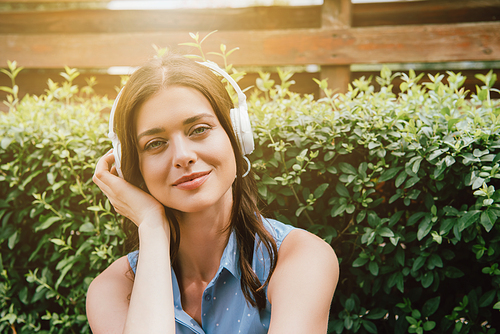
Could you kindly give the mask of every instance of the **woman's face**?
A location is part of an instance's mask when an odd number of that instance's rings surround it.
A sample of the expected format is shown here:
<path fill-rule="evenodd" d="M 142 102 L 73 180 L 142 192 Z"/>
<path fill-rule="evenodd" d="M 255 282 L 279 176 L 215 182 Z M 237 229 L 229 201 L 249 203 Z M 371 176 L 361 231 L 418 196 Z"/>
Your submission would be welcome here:
<path fill-rule="evenodd" d="M 152 196 L 167 207 L 184 212 L 200 212 L 217 204 L 230 206 L 232 199 L 231 187 L 236 175 L 236 163 L 230 140 L 207 99 L 196 89 L 180 86 L 172 86 L 155 94 L 141 106 L 136 117 L 136 131 L 140 169 L 146 185 Z"/>

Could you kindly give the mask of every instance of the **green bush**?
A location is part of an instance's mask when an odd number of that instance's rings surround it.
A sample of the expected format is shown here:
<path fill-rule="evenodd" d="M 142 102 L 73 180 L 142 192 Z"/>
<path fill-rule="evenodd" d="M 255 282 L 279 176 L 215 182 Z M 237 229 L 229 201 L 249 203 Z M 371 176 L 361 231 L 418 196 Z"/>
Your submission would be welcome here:
<path fill-rule="evenodd" d="M 473 95 L 460 88 L 466 78 L 458 74 L 439 75 L 422 85 L 414 74 L 394 74 L 384 68 L 377 80 L 382 87 L 377 93 L 366 78 L 355 81 L 347 94 L 332 94 L 325 81 L 318 82 L 327 97 L 316 101 L 309 95 L 301 96 L 290 91 L 292 73 L 279 71 L 281 82 L 275 85 L 263 72 L 248 102 L 258 147 L 251 157 L 266 215 L 313 231 L 332 245 L 341 261 L 341 276 L 331 311 L 330 333 L 473 333 L 494 332 L 499 323 L 500 293 L 499 242 L 500 193 L 496 190 L 500 176 L 500 103 L 488 98 L 495 79 L 493 73 L 480 77 L 485 83 Z M 101 115 L 101 110 L 112 105 L 108 99 L 94 96 L 90 86 L 79 89 L 71 83 L 78 72 L 68 69 L 63 74 L 68 81 L 60 87 L 50 82 L 46 94 L 18 99 L 14 81 L 8 98 L 9 113 L 0 115 L 0 321 L 0 333 L 90 333 L 85 316 L 85 292 L 91 280 L 111 262 L 128 251 L 124 243 L 124 233 L 108 202 L 91 180 L 96 160 L 111 146 L 107 134 L 107 115 Z M 392 93 L 392 79 L 399 75 L 403 80 L 400 95 Z M 10 64 L 11 76 L 16 64 Z"/>
<path fill-rule="evenodd" d="M 426 332 L 451 333 L 493 333 L 500 324 L 500 268 L 500 225 L 495 224 L 500 216 L 500 194 L 498 190 L 500 175 L 500 102 L 490 100 L 490 92 L 496 79 L 493 73 L 476 76 L 485 83 L 466 101 L 467 93 L 461 87 L 465 80 L 462 75 L 448 72 L 447 84 L 443 83 L 444 75 L 429 76 L 430 82 L 419 84 L 422 75 L 393 73 L 385 67 L 376 81 L 382 86 L 377 93 L 367 79 L 356 80 L 345 94 L 333 94 L 325 81 L 317 81 L 327 97 L 315 102 L 311 96 L 301 96 L 288 92 L 290 73 L 279 72 L 281 83 L 273 88 L 267 76 L 262 74 L 258 86 L 264 93 L 255 92 L 250 101 L 250 109 L 254 116 L 254 130 L 258 143 L 253 162 L 259 178 L 259 192 L 271 214 L 282 220 L 317 233 L 333 246 L 341 262 L 341 275 L 331 312 L 330 331 L 338 333 L 421 333 Z M 400 95 L 392 93 L 392 80 L 399 75 L 403 81 Z"/>
<path fill-rule="evenodd" d="M 0 115 L 0 281 L 0 333 L 89 333 L 85 310 L 86 290 L 94 277 L 125 251 L 123 247 L 123 233 L 117 220 L 111 212 L 109 203 L 91 181 L 96 160 L 109 148 L 109 141 L 105 136 L 107 128 L 105 120 L 99 112 L 111 103 L 108 99 L 86 95 L 92 92 L 91 86 L 80 89 L 71 83 L 78 73 L 72 69 L 62 74 L 68 80 L 60 87 L 51 81 L 45 95 L 39 96 L 26 96 L 19 102 L 14 88 L 8 101 L 10 113 Z M 15 63 L 10 65 L 12 72 L 16 72 Z"/>

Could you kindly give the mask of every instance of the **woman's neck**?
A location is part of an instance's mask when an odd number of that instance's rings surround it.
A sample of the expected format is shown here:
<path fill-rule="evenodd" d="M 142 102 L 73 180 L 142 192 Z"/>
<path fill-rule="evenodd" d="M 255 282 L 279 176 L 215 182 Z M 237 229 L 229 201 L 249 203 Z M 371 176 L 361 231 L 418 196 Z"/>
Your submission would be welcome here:
<path fill-rule="evenodd" d="M 183 279 L 209 281 L 213 278 L 217 271 L 224 250 L 226 246 L 231 232 L 229 228 L 232 204 L 232 196 L 223 200 L 222 198 L 219 204 L 205 211 L 192 213 L 179 213 L 178 218 L 180 233 L 180 243 L 176 261 L 178 268 Z"/>

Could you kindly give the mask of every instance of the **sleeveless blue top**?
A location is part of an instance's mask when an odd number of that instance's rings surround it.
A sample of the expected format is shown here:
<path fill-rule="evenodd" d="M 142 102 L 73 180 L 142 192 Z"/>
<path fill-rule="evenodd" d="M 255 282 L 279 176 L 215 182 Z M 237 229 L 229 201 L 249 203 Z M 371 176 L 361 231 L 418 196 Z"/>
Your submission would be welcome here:
<path fill-rule="evenodd" d="M 177 280 L 173 268 L 172 275 L 176 328 L 176 334 L 240 333 L 245 334 L 249 333 L 256 334 L 267 333 L 269 328 L 271 312 L 271 305 L 268 300 L 266 308 L 261 311 L 248 304 L 242 292 L 240 282 L 241 276 L 238 259 L 239 255 L 235 233 L 232 232 L 223 253 L 217 273 L 203 292 L 201 317 L 203 322 L 199 324 L 182 310 L 181 297 Z M 255 242 L 252 267 L 261 282 L 264 283 L 269 273 L 270 259 L 268 252 L 262 244 Z M 263 218 L 264 225 L 274 238 L 279 249 L 283 240 L 294 227 L 272 219 Z M 135 273 L 138 255 L 138 250 L 128 254 L 128 259 L 131 267 Z M 267 286 L 265 292 L 267 297 Z"/>

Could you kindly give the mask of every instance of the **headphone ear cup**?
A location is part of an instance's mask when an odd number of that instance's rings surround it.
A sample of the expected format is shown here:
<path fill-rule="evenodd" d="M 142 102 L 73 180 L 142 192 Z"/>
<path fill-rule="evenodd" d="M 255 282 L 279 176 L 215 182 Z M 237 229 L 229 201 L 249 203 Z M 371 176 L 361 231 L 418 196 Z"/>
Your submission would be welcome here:
<path fill-rule="evenodd" d="M 254 149 L 254 141 L 251 126 L 250 120 L 248 114 L 245 109 L 241 108 L 234 108 L 230 110 L 230 115 L 233 126 L 233 128 L 237 138 L 242 151 L 243 155 L 246 155 L 252 153 Z"/>
<path fill-rule="evenodd" d="M 234 108 L 230 110 L 230 116 L 234 132 L 238 141 L 238 143 L 242 151 L 244 151 L 244 144 L 242 140 L 241 133 L 240 117 L 240 113 L 239 108 Z"/>
<path fill-rule="evenodd" d="M 117 139 L 112 141 L 113 147 L 113 153 L 115 160 L 115 168 L 119 176 L 119 177 L 123 178 L 123 175 L 121 169 L 121 142 Z"/>
<path fill-rule="evenodd" d="M 254 141 L 251 124 L 247 111 L 245 110 L 240 110 L 240 133 L 243 150 L 243 155 L 251 154 L 254 150 Z"/>

